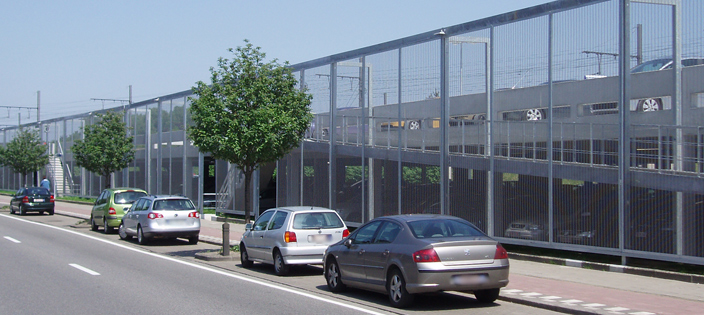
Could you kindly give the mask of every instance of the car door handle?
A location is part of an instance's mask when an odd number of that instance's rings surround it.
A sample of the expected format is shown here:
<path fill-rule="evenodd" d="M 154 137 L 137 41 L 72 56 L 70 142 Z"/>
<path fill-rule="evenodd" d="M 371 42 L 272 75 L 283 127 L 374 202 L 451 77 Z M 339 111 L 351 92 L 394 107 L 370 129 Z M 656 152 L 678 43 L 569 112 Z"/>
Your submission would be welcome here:
<path fill-rule="evenodd" d="M 358 252 L 359 255 L 360 253 L 360 255 L 365 253 L 365 251 L 366 250 L 362 249 Z"/>
<path fill-rule="evenodd" d="M 383 256 L 387 256 L 390 252 L 389 250 L 385 250 L 382 254 Z"/>

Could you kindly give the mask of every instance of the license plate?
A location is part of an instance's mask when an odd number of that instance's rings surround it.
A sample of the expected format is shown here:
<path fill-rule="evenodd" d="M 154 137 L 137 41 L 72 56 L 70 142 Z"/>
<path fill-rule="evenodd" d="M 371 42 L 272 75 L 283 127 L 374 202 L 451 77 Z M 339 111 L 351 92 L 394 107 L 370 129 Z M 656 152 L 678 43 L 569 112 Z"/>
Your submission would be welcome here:
<path fill-rule="evenodd" d="M 45 199 L 39 199 L 35 198 L 34 201 L 35 202 L 40 203 L 45 201 Z"/>
<path fill-rule="evenodd" d="M 488 281 L 488 275 L 486 274 L 476 274 L 474 275 L 458 275 L 452 276 L 451 280 L 453 284 L 458 285 L 473 285 L 485 283 Z"/>
<path fill-rule="evenodd" d="M 311 235 L 307 238 L 309 242 L 319 244 L 329 242 L 332 240 L 332 235 L 328 234 L 319 234 L 315 235 Z"/>

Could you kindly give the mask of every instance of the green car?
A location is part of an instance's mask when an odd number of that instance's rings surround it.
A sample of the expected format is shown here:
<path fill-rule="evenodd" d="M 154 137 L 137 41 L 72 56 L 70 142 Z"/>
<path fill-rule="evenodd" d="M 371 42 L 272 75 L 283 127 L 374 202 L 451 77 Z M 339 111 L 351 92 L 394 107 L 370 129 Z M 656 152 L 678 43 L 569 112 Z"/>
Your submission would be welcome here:
<path fill-rule="evenodd" d="M 97 231 L 99 226 L 103 225 L 105 234 L 113 232 L 114 228 L 119 226 L 124 213 L 123 209 L 131 206 L 133 202 L 142 197 L 147 195 L 146 191 L 136 188 L 108 188 L 103 191 L 97 199 L 92 209 L 90 220 L 91 230 Z"/>

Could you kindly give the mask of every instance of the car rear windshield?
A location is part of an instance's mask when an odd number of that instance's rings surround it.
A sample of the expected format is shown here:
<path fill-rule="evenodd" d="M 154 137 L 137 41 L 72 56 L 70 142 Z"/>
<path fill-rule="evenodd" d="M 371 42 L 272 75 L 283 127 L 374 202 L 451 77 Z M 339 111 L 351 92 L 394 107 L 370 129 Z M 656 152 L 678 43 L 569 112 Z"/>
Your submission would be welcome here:
<path fill-rule="evenodd" d="M 127 191 L 125 192 L 119 192 L 115 193 L 114 200 L 115 204 L 131 204 L 138 199 L 142 197 L 148 195 L 144 192 L 134 191 Z"/>
<path fill-rule="evenodd" d="M 473 226 L 467 223 L 460 221 L 448 219 L 431 219 L 427 220 L 410 221 L 408 224 L 414 237 L 419 239 L 428 238 L 464 237 L 477 236 L 483 236 L 483 233 Z"/>
<path fill-rule="evenodd" d="M 337 214 L 333 212 L 317 212 L 313 213 L 300 213 L 295 215 L 293 221 L 293 229 L 309 229 L 332 228 L 342 228 L 344 225 Z"/>
<path fill-rule="evenodd" d="M 27 189 L 27 195 L 50 195 L 50 192 L 45 188 L 31 188 Z"/>
<path fill-rule="evenodd" d="M 156 200 L 154 203 L 153 210 L 195 210 L 193 203 L 188 199 L 167 199 L 165 200 Z"/>

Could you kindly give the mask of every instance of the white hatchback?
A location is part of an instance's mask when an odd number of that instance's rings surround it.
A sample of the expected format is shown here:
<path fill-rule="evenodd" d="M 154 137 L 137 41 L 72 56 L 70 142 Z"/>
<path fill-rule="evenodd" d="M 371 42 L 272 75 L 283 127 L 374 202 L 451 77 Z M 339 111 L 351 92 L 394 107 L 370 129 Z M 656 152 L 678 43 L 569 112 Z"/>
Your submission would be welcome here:
<path fill-rule="evenodd" d="M 242 266 L 248 268 L 252 266 L 254 261 L 273 265 L 277 275 L 287 275 L 290 265 L 317 264 L 323 264 L 323 255 L 328 245 L 338 242 L 350 234 L 344 222 L 336 211 L 327 208 L 302 206 L 269 209 L 260 215 L 254 223 L 247 224 L 245 232 L 240 243 L 240 253 Z"/>

